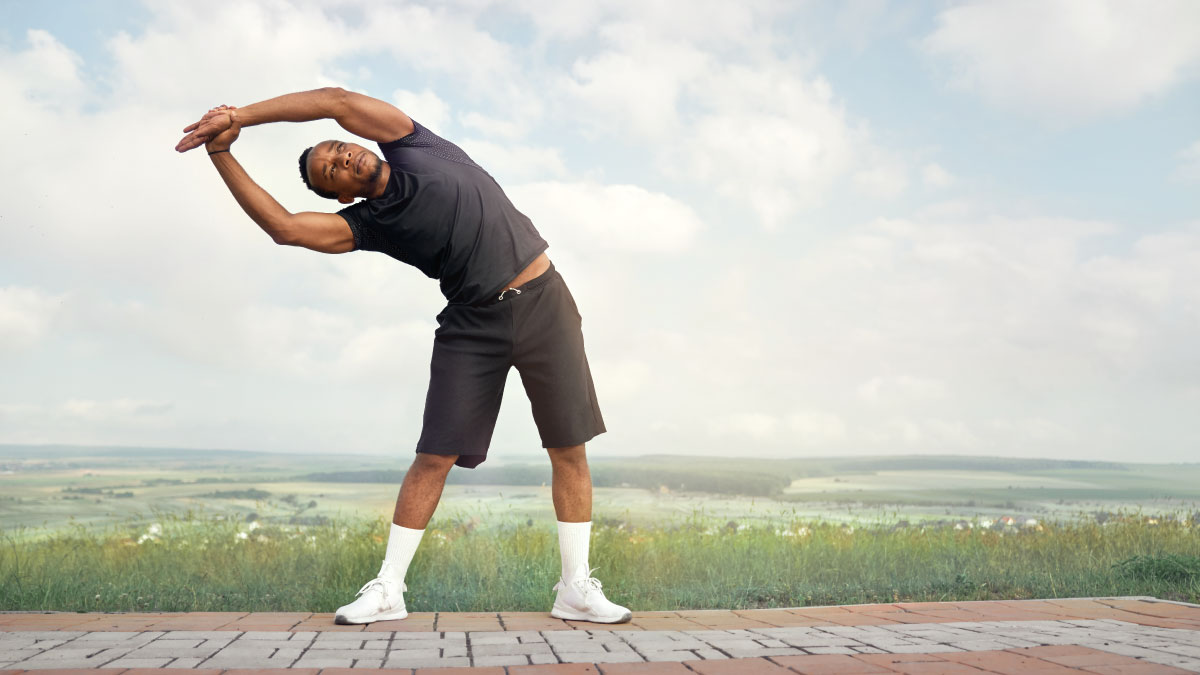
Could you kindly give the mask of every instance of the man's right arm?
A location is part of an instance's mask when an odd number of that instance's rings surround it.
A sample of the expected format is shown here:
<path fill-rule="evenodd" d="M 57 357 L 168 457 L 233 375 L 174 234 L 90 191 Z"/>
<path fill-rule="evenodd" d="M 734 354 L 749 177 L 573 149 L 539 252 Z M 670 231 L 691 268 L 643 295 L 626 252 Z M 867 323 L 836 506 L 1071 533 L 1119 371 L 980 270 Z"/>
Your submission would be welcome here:
<path fill-rule="evenodd" d="M 290 213 L 251 179 L 230 152 L 221 152 L 211 156 L 213 163 L 232 194 L 244 211 L 278 244 L 299 246 L 326 253 L 344 253 L 355 250 L 354 236 L 346 220 L 336 213 L 305 212 Z"/>

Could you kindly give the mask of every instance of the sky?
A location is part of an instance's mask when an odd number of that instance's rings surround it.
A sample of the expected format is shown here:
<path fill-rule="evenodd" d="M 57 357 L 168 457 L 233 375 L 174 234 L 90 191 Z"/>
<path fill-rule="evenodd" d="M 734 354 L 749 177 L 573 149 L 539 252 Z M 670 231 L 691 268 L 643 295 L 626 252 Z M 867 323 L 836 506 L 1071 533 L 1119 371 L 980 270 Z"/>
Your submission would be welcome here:
<path fill-rule="evenodd" d="M 336 85 L 388 101 L 462 148 L 492 174 L 550 243 L 548 254 L 576 297 L 606 432 L 588 444 L 589 457 L 658 454 L 782 457 L 928 453 L 1150 462 L 1197 461 L 1200 454 L 1200 2 L 1085 0 L 963 2 L 629 1 L 564 3 L 548 0 L 407 2 L 250 0 L 235 3 L 1 2 L 0 94 L 0 443 L 60 443 L 379 454 L 410 463 L 420 431 L 436 315 L 444 304 L 435 280 L 378 252 L 328 255 L 274 244 L 236 205 L 204 154 L 173 152 L 183 127 L 217 104 L 243 105 L 291 92 Z M 300 149 L 346 133 L 330 121 L 246 128 L 233 150 L 253 178 L 291 211 L 338 209 L 305 189 L 295 165 Z M 492 457 L 542 452 L 520 377 L 512 371 L 490 453 Z"/>

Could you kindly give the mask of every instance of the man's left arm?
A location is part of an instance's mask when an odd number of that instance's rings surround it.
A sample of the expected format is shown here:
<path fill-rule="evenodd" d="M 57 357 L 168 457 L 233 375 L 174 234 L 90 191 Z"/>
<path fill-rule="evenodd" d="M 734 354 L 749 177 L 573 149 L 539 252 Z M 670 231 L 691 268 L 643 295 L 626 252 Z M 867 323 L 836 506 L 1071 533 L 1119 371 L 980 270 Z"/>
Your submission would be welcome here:
<path fill-rule="evenodd" d="M 276 122 L 302 122 L 323 119 L 332 119 L 349 132 L 366 139 L 382 143 L 398 139 L 413 132 L 414 128 L 411 118 L 398 108 L 384 101 L 344 89 L 332 87 L 284 95 L 235 109 L 236 120 L 243 127 Z M 183 130 L 187 135 L 177 144 L 176 151 L 183 152 L 201 146 L 228 128 L 231 121 L 229 115 L 220 110 L 213 110 Z"/>

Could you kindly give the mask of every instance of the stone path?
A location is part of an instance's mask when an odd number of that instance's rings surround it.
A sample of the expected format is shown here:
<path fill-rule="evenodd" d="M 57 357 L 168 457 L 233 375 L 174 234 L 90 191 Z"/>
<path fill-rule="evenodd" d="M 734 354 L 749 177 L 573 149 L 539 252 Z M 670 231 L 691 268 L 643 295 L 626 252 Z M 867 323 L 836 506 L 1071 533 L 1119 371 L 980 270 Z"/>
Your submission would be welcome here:
<path fill-rule="evenodd" d="M 1020 601 L 921 603 L 733 611 L 636 612 L 633 623 L 613 626 L 556 620 L 543 613 L 413 613 L 408 619 L 360 626 L 336 626 L 331 614 L 248 613 L 105 614 L 0 612 L 0 674 L 74 672 L 139 675 L 185 671 L 245 675 L 282 669 L 316 675 L 379 673 L 493 675 L 664 673 L 719 675 L 738 673 L 901 673 L 1112 674 L 1200 672 L 1200 606 L 1139 597 Z"/>

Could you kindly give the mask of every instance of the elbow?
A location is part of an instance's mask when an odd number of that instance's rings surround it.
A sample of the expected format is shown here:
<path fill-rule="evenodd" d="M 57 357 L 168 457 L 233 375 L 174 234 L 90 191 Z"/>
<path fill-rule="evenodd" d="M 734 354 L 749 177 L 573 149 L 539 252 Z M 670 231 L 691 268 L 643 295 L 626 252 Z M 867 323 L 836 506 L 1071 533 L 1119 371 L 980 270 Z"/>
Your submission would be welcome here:
<path fill-rule="evenodd" d="M 320 89 L 326 101 L 326 106 L 331 117 L 336 117 L 336 114 L 345 109 L 348 101 L 349 92 L 341 87 L 327 87 Z"/>
<path fill-rule="evenodd" d="M 297 234 L 294 228 L 289 227 L 286 222 L 277 222 L 270 225 L 272 226 L 263 228 L 269 235 L 275 244 L 282 245 L 297 245 Z"/>
<path fill-rule="evenodd" d="M 298 241 L 293 234 L 286 232 L 281 232 L 277 231 L 269 234 L 276 245 L 292 246 L 298 245 Z"/>

